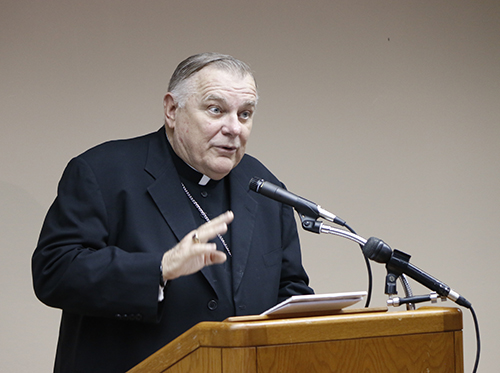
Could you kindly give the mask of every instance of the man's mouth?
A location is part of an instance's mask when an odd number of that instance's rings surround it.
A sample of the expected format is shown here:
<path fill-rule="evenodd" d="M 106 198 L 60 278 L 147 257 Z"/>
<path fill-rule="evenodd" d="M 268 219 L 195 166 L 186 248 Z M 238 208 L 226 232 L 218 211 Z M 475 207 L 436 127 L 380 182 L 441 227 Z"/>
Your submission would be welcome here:
<path fill-rule="evenodd" d="M 238 149 L 237 148 L 236 146 L 230 146 L 220 145 L 216 147 L 223 151 L 228 152 L 234 152 Z"/>

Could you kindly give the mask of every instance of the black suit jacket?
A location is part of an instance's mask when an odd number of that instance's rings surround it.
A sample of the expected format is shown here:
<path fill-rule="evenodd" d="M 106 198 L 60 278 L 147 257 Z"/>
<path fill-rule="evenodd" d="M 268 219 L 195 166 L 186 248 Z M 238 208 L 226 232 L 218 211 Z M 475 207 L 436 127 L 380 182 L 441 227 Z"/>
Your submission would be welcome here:
<path fill-rule="evenodd" d="M 160 264 L 163 254 L 197 226 L 191 210 L 190 202 L 182 190 L 179 177 L 169 152 L 163 127 L 158 132 L 133 139 L 113 141 L 97 146 L 70 161 L 59 183 L 58 194 L 46 217 L 32 262 L 34 286 L 37 297 L 46 305 L 63 309 L 55 370 L 63 372 L 124 372 L 200 321 L 221 320 L 233 315 L 258 314 L 292 295 L 310 293 L 307 276 L 302 266 L 298 236 L 292 209 L 248 190 L 248 181 L 255 175 L 274 183 L 280 183 L 260 162 L 246 154 L 229 175 L 230 205 L 235 217 L 231 229 L 233 303 L 225 300 L 218 290 L 217 266 L 206 267 L 197 273 L 170 281 L 164 291 L 165 300 L 158 302 Z"/>

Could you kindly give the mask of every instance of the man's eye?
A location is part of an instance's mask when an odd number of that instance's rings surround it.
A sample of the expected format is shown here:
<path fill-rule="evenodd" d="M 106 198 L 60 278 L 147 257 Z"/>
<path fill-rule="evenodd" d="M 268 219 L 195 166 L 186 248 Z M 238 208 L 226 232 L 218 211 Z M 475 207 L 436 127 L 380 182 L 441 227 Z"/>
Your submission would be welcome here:
<path fill-rule="evenodd" d="M 221 112 L 220 108 L 216 107 L 209 107 L 209 111 L 214 114 L 220 114 Z"/>
<path fill-rule="evenodd" d="M 245 111 L 241 113 L 240 116 L 243 119 L 249 119 L 251 117 L 252 113 L 249 111 Z"/>

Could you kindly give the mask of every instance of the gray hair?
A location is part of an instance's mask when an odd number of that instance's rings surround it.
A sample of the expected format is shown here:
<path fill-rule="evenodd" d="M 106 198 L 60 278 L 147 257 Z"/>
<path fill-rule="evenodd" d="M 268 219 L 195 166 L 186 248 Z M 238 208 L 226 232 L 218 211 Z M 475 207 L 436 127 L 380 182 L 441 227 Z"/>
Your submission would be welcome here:
<path fill-rule="evenodd" d="M 192 82 L 190 79 L 193 75 L 209 65 L 213 65 L 219 69 L 239 74 L 243 77 L 249 74 L 255 80 L 254 74 L 247 64 L 231 56 L 218 53 L 208 52 L 190 56 L 179 64 L 172 75 L 169 83 L 168 90 L 175 98 L 180 107 L 184 106 L 188 98 L 193 92 Z"/>

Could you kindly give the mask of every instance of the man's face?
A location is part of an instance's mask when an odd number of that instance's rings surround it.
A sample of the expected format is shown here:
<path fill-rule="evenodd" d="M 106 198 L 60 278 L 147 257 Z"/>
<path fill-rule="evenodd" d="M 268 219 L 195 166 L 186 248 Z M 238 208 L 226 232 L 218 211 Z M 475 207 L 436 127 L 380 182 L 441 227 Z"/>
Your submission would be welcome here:
<path fill-rule="evenodd" d="M 181 158 L 193 168 L 213 179 L 218 180 L 227 175 L 240 161 L 244 155 L 247 141 L 251 132 L 253 116 L 257 99 L 256 87 L 253 77 L 249 75 L 242 77 L 238 74 L 218 69 L 212 66 L 207 66 L 191 77 L 194 89 L 192 94 L 188 98 L 184 107 L 179 107 L 170 93 L 165 96 L 164 104 L 167 130 L 172 146 L 176 153 Z"/>

